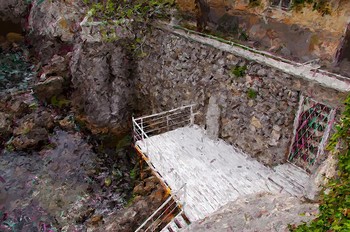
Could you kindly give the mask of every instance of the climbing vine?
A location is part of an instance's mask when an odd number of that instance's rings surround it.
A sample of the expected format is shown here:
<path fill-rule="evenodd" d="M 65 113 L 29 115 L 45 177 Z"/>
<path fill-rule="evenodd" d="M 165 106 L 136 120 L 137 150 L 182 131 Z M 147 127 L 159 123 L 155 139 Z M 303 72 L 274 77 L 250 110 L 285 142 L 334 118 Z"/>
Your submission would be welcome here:
<path fill-rule="evenodd" d="M 330 140 L 330 142 L 327 148 L 330 152 L 338 158 L 338 172 L 337 176 L 330 180 L 324 188 L 323 194 L 322 194 L 319 208 L 320 212 L 318 218 L 308 224 L 303 224 L 297 227 L 291 226 L 291 231 L 299 232 L 330 231 L 350 231 L 350 94 L 345 101 L 345 108 L 339 123 L 335 127 L 336 131 Z"/>
<path fill-rule="evenodd" d="M 83 0 L 84 4 L 88 5 L 92 15 L 96 18 L 103 20 L 132 19 L 139 22 L 144 22 L 144 20 L 148 21 L 150 19 L 154 17 L 159 17 L 163 15 L 168 6 L 174 5 L 174 0 L 135 0 L 131 1 L 125 0 L 106 0 L 92 4 L 90 0 Z"/>
<path fill-rule="evenodd" d="M 132 0 L 134 1 L 126 0 L 105 0 L 92 4 L 90 0 L 83 0 L 84 4 L 89 8 L 88 15 L 90 15 L 93 20 L 102 22 L 106 24 L 119 25 L 125 24 L 125 22 L 132 23 L 134 27 L 139 27 L 136 29 L 143 29 L 145 25 L 155 18 L 161 18 L 166 16 L 167 9 L 174 5 L 174 0 Z"/>
<path fill-rule="evenodd" d="M 134 53 L 139 57 L 145 56 L 147 54 L 143 52 L 143 45 L 145 41 L 145 35 L 148 31 L 150 22 L 154 19 L 164 18 L 168 16 L 168 10 L 175 4 L 175 0 L 105 0 L 96 2 L 92 2 L 89 0 L 82 0 L 85 5 L 89 9 L 87 13 L 90 21 L 100 23 L 99 31 L 104 41 L 109 42 L 118 41 L 124 44 L 124 47 Z M 129 40 L 120 40 L 119 36 L 124 33 L 132 35 Z M 121 34 L 118 34 L 116 29 L 119 25 Z"/>

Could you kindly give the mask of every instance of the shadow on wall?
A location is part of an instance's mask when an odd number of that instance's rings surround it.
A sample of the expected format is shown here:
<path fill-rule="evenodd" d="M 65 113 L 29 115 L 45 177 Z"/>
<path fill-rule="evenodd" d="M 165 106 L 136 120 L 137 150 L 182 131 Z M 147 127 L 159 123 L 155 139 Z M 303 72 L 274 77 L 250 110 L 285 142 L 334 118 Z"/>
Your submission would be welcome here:
<path fill-rule="evenodd" d="M 17 24 L 10 21 L 4 21 L 0 20 L 0 36 L 5 36 L 10 32 L 12 32 L 22 34 L 22 28 L 20 23 Z"/>

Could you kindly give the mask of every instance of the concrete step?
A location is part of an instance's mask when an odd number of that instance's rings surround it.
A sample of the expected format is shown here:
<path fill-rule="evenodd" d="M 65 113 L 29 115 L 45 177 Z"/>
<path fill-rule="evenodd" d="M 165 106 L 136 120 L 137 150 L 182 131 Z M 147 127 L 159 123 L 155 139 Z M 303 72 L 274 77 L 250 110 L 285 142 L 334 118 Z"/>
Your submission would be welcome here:
<path fill-rule="evenodd" d="M 300 168 L 295 166 L 295 165 L 288 163 L 285 164 L 281 165 L 275 167 L 274 170 L 275 172 L 271 175 L 269 176 L 269 180 L 281 187 L 283 193 L 283 191 L 284 191 L 292 195 L 299 197 L 305 195 L 306 190 L 304 189 L 311 184 L 311 180 L 309 174 Z"/>
<path fill-rule="evenodd" d="M 176 232 L 180 231 L 180 230 L 185 228 L 189 225 L 184 217 L 185 217 L 183 213 L 184 212 L 180 212 L 177 216 L 172 219 L 161 231 L 162 232 Z"/>

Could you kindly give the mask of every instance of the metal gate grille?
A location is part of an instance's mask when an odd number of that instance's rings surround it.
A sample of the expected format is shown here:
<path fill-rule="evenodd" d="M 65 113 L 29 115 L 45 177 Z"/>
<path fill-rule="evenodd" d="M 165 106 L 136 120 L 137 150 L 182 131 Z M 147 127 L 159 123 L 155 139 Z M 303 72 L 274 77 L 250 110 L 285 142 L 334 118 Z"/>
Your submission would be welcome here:
<path fill-rule="evenodd" d="M 301 98 L 299 113 L 297 117 L 295 132 L 295 136 L 293 141 L 288 159 L 289 162 L 293 163 L 309 172 L 312 172 L 315 165 L 319 160 L 324 151 L 324 147 L 329 135 L 330 130 L 334 120 L 335 110 L 330 107 L 317 102 L 309 98 Z"/>

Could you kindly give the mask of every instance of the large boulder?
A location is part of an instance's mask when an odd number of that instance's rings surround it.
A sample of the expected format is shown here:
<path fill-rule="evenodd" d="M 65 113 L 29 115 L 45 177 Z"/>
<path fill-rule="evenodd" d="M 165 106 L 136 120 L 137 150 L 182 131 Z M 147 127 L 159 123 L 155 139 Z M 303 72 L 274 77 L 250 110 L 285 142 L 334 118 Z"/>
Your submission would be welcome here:
<path fill-rule="evenodd" d="M 62 93 L 63 90 L 64 78 L 59 76 L 51 76 L 46 80 L 42 82 L 37 83 L 34 87 L 34 92 L 37 98 L 40 100 L 48 102 L 53 98 L 51 97 L 57 96 Z"/>
<path fill-rule="evenodd" d="M 72 50 L 72 45 L 74 42 L 75 34 L 79 32 L 80 28 L 79 24 L 85 15 L 86 9 L 84 6 L 82 1 L 78 0 L 74 0 L 66 1 L 62 0 L 54 1 L 45 1 L 37 0 L 32 3 L 32 7 L 28 19 L 27 29 L 30 33 L 29 34 L 30 40 L 32 44 L 44 63 L 48 62 L 54 54 L 63 55 Z"/>
<path fill-rule="evenodd" d="M 57 1 L 44 1 L 38 0 L 33 2 L 29 17 L 29 29 L 35 34 L 49 37 L 54 38 L 54 37 L 59 38 L 63 41 L 73 41 L 74 31 L 76 24 L 80 22 L 82 17 L 85 13 L 85 9 L 79 5 L 79 1 L 65 1 L 61 0 Z"/>
<path fill-rule="evenodd" d="M 107 126 L 117 126 L 118 131 L 121 132 L 128 128 L 127 122 L 130 120 L 132 108 L 133 91 L 131 75 L 132 65 L 132 60 L 130 60 L 127 53 L 124 48 L 120 45 L 112 43 L 83 43 L 75 46 L 71 64 L 72 83 L 76 90 L 73 103 L 81 109 L 87 116 L 89 121 L 102 127 Z"/>
<path fill-rule="evenodd" d="M 41 146 L 47 143 L 48 143 L 48 135 L 49 135 L 46 129 L 44 128 L 35 128 L 27 132 L 22 134 L 17 137 L 16 136 L 12 142 L 12 144 L 16 150 L 23 150 L 32 149 L 36 147 L 37 146 Z"/>

